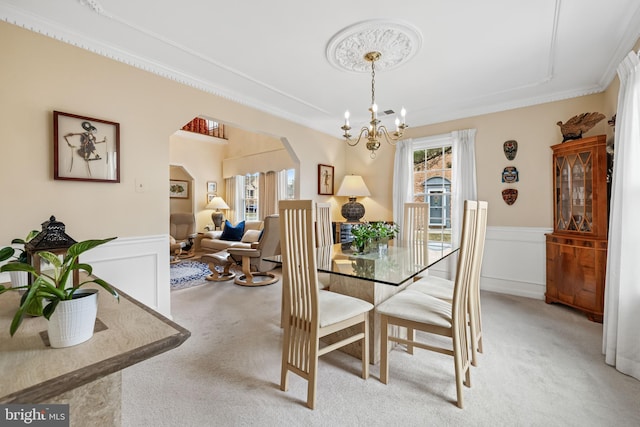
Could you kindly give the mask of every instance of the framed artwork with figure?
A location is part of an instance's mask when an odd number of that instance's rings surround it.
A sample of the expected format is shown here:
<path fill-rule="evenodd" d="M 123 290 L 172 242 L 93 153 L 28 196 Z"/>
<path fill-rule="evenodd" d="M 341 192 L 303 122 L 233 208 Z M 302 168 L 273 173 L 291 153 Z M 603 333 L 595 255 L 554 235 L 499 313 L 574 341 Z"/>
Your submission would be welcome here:
<path fill-rule="evenodd" d="M 95 118 L 54 111 L 53 115 L 54 137 L 54 180 L 63 180 L 86 181 L 120 183 L 119 123 L 113 122 Z"/>
<path fill-rule="evenodd" d="M 334 195 L 334 167 L 329 165 L 318 164 L 318 194 L 323 195 Z"/>

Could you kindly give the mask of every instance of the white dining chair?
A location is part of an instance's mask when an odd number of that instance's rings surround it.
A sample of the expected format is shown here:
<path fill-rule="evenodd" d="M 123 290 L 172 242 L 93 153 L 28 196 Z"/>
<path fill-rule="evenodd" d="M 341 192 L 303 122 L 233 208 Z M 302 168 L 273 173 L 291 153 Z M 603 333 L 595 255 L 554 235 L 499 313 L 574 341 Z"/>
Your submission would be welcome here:
<path fill-rule="evenodd" d="M 404 205 L 403 228 L 401 238 L 405 241 L 428 241 L 429 208 L 429 203 L 423 202 L 406 202 Z"/>
<path fill-rule="evenodd" d="M 319 289 L 317 276 L 315 231 L 313 222 L 314 212 L 314 203 L 310 200 L 281 200 L 279 204 L 280 217 L 283 285 L 285 290 L 281 379 L 281 390 L 286 391 L 288 387 L 288 375 L 291 371 L 308 381 L 307 398 L 307 407 L 314 409 L 316 400 L 318 360 L 320 356 L 351 343 L 360 342 L 361 349 L 362 378 L 366 379 L 369 375 L 369 313 L 374 305 L 360 299 Z M 338 341 L 320 348 L 320 339 L 336 332 L 342 333 Z M 349 332 L 353 326 L 358 327 L 361 331 Z"/>
<path fill-rule="evenodd" d="M 324 251 L 333 244 L 331 213 L 331 203 L 316 203 L 316 218 L 315 222 L 316 242 L 318 248 L 325 248 Z M 328 290 L 330 285 L 330 277 L 329 273 L 324 273 L 318 272 L 318 283 L 321 289 L 325 289 Z"/>
<path fill-rule="evenodd" d="M 472 265 L 473 237 L 475 229 L 477 210 L 477 201 L 465 201 L 462 223 L 462 238 L 458 259 L 453 299 L 451 303 L 408 288 L 395 295 L 375 308 L 381 319 L 381 354 L 380 381 L 387 384 L 389 375 L 389 341 L 407 345 L 407 349 L 419 348 L 452 356 L 454 360 L 455 381 L 458 407 L 463 408 L 463 394 L 462 385 L 470 386 L 470 364 L 466 321 L 468 290 L 471 277 Z M 416 340 L 415 330 L 427 333 L 451 338 L 451 346 L 441 346 Z M 406 327 L 407 338 L 389 334 L 389 326 L 398 326 L 393 328 L 394 334 Z"/>
<path fill-rule="evenodd" d="M 487 224 L 488 202 L 484 201 L 478 201 L 478 210 L 474 235 L 473 240 L 472 267 L 471 280 L 469 287 L 468 300 L 468 321 L 470 332 L 469 337 L 470 341 L 469 343 L 472 353 L 472 365 L 477 367 L 478 361 L 477 354 L 483 352 L 482 336 L 482 323 L 480 293 L 480 276 L 484 252 Z M 424 293 L 446 301 L 452 302 L 453 296 L 454 281 L 434 276 L 426 276 L 416 281 L 407 288 Z"/>
<path fill-rule="evenodd" d="M 428 243 L 429 203 L 423 202 L 405 202 L 404 209 L 403 223 L 400 237 L 404 244 L 411 248 L 413 262 L 417 264 L 426 265 L 429 263 L 429 258 Z M 419 279 L 428 274 L 427 271 L 413 278 L 414 281 Z"/>

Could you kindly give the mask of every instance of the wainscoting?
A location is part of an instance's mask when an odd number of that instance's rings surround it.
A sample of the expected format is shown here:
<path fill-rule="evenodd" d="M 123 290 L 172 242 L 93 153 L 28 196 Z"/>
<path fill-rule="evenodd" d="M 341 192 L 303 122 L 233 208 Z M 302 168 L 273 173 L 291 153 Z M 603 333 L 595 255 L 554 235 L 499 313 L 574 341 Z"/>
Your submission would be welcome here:
<path fill-rule="evenodd" d="M 546 287 L 546 249 L 545 234 L 553 231 L 549 228 L 503 227 L 488 227 L 485 244 L 485 252 L 481 277 L 481 289 L 501 293 L 539 299 L 543 299 Z"/>
<path fill-rule="evenodd" d="M 95 274 L 113 284 L 133 298 L 156 310 L 167 317 L 171 318 L 170 294 L 169 257 L 168 245 L 169 239 L 168 235 L 119 238 L 105 245 L 97 247 L 86 254 L 81 259 L 92 264 Z"/>
<path fill-rule="evenodd" d="M 513 227 L 487 227 L 483 265 L 481 275 L 481 289 L 500 293 L 539 299 L 543 299 L 546 287 L 546 260 L 545 233 L 551 233 L 553 229 L 541 228 Z M 450 278 L 448 272 L 455 271 L 455 263 L 457 258 L 452 256 L 446 261 L 441 262 L 429 270 L 431 274 L 441 277 Z"/>

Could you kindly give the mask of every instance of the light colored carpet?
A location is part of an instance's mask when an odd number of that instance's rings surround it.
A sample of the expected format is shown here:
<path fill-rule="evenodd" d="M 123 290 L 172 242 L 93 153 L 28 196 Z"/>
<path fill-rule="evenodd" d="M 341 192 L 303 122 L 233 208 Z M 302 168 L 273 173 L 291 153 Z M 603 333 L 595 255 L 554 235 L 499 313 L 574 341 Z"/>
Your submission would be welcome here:
<path fill-rule="evenodd" d="M 456 408 L 453 363 L 451 357 L 419 350 L 411 357 L 399 347 L 390 355 L 390 382 L 386 386 L 379 381 L 379 366 L 372 364 L 370 378 L 365 381 L 359 377 L 359 360 L 335 351 L 320 358 L 316 411 L 306 408 L 306 382 L 291 373 L 289 392 L 279 390 L 280 373 L 281 331 L 279 326 L 281 282 L 266 287 L 250 288 L 235 285 L 229 281 L 207 285 L 171 292 L 174 320 L 191 331 L 192 335 L 182 346 L 123 371 L 123 426 L 371 426 L 445 426 L 462 425 L 487 426 L 640 426 L 640 382 L 607 366 L 601 353 L 602 326 L 563 306 L 548 305 L 541 301 L 492 293 L 482 294 L 485 349 L 471 375 L 472 387 L 464 389 L 465 409 Z"/>

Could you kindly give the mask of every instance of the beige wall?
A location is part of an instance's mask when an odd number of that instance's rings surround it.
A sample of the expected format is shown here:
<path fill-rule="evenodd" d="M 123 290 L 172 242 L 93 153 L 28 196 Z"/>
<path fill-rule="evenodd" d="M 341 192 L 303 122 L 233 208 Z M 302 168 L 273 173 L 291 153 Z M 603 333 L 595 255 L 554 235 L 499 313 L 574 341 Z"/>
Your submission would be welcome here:
<path fill-rule="evenodd" d="M 52 214 L 65 223 L 69 234 L 77 240 L 110 236 L 136 236 L 168 234 L 169 199 L 167 193 L 170 158 L 169 137 L 186 122 L 199 115 L 215 118 L 231 125 L 242 123 L 245 128 L 283 137 L 299 157 L 300 198 L 316 197 L 316 163 L 332 164 L 342 170 L 344 149 L 339 140 L 270 115 L 149 73 L 6 23 L 0 23 L 0 55 L 2 62 L 0 69 L 0 149 L 0 176 L 4 187 L 0 214 L 0 242 L 7 242 L 16 237 L 24 237 L 29 229 L 37 228 Z M 60 181 L 53 180 L 52 159 L 52 110 L 99 118 L 120 123 L 121 180 L 120 184 Z M 143 184 L 144 192 L 136 192 L 136 182 Z"/>
<path fill-rule="evenodd" d="M 224 158 L 236 158 L 258 153 L 267 152 L 282 149 L 283 145 L 280 139 L 282 136 L 275 136 L 267 135 L 263 133 L 259 133 L 260 129 L 254 130 L 250 130 L 232 127 L 227 127 L 227 132 L 229 143 L 225 148 L 224 154 Z"/>

